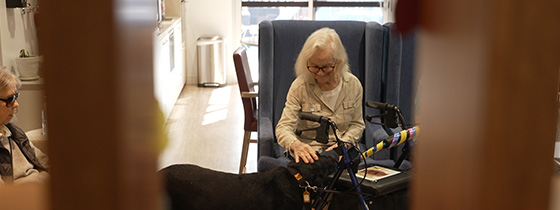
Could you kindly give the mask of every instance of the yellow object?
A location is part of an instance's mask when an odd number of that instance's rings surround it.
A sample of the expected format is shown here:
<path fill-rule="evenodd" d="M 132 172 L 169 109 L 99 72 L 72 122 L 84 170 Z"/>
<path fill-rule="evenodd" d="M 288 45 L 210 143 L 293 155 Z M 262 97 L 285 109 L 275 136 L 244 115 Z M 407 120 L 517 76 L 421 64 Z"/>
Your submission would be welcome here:
<path fill-rule="evenodd" d="M 155 136 L 156 144 L 155 146 L 157 154 L 161 154 L 167 146 L 168 144 L 168 132 L 165 126 L 165 118 L 163 113 L 156 101 L 156 109 L 155 114 L 156 112 L 154 127 L 155 125 Z"/>
<path fill-rule="evenodd" d="M 304 203 L 309 203 L 311 202 L 310 195 L 310 194 L 307 190 L 303 192 L 303 199 Z"/>
<path fill-rule="evenodd" d="M 376 152 L 384 148 L 384 142 L 382 141 L 380 141 L 376 146 L 369 149 L 363 153 L 362 154 L 363 159 L 372 155 Z M 399 145 L 405 142 L 408 138 L 408 130 L 402 130 L 404 131 L 400 131 L 400 139 L 393 139 L 393 141 L 398 141 L 398 142 L 395 146 Z M 416 138 L 419 134 L 420 129 L 419 126 L 415 126 L 412 128 L 414 131 L 415 132 L 411 134 L 411 138 Z"/>

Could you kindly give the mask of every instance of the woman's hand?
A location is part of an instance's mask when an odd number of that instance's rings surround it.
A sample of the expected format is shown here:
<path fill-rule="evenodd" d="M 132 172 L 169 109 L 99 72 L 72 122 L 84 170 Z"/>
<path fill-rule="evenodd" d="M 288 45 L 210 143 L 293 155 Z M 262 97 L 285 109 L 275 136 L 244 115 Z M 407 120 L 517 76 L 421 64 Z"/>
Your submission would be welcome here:
<path fill-rule="evenodd" d="M 309 164 L 307 163 L 312 163 L 319 158 L 314 150 L 307 144 L 303 143 L 298 140 L 294 140 L 296 141 L 292 143 L 289 148 L 294 156 L 296 164 L 297 163 L 299 163 L 300 158 L 304 163 Z"/>
<path fill-rule="evenodd" d="M 325 150 L 326 151 L 330 151 L 335 149 L 338 148 L 338 144 L 336 143 L 332 145 Z M 349 143 L 344 143 L 344 146 L 348 149 L 352 148 L 352 145 Z"/>
<path fill-rule="evenodd" d="M 326 152 L 329 151 L 333 150 L 337 148 L 338 148 L 338 144 L 336 143 L 332 145 L 325 150 Z M 339 157 L 338 161 L 340 161 L 342 159 L 342 155 L 339 155 Z M 346 147 L 346 142 L 345 145 Z"/>
<path fill-rule="evenodd" d="M 336 143 L 332 145 L 325 150 L 326 151 L 330 151 L 335 149 L 338 148 L 338 143 L 337 145 Z"/>

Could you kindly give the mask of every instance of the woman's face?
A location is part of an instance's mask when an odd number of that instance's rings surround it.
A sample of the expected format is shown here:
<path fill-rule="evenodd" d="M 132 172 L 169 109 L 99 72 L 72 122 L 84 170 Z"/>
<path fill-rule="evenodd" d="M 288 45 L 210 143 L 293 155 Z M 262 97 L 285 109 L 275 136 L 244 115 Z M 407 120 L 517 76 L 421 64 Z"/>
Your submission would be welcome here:
<path fill-rule="evenodd" d="M 20 106 L 16 99 L 8 108 L 6 102 L 2 101 L 0 101 L 0 123 L 2 123 L 2 125 L 9 123 L 14 116 L 16 108 Z M 4 91 L 0 91 L 0 99 L 8 99 L 12 97 L 13 95 L 17 93 L 17 89 L 13 88 L 14 89 L 8 89 Z"/>
<path fill-rule="evenodd" d="M 318 71 L 314 72 L 311 70 L 310 71 L 315 80 L 319 83 L 324 83 L 334 78 L 335 72 L 334 68 L 330 67 L 336 66 L 336 62 L 334 58 L 333 59 L 332 49 L 328 48 L 326 49 L 319 49 L 309 58 L 308 63 L 309 69 L 315 69 L 320 68 Z"/>

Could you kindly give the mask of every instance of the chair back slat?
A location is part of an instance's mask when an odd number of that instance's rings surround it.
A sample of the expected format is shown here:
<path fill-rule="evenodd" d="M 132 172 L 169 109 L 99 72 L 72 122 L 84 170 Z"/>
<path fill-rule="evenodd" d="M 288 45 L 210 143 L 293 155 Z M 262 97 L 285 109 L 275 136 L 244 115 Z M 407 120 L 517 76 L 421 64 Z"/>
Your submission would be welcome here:
<path fill-rule="evenodd" d="M 240 94 L 244 92 L 254 92 L 255 88 L 255 84 L 252 79 L 251 72 L 248 61 L 246 50 L 246 48 L 242 46 L 235 51 L 233 56 L 238 84 L 240 90 Z M 244 129 L 247 131 L 257 131 L 257 103 L 256 98 L 242 98 L 245 114 L 245 118 Z"/>

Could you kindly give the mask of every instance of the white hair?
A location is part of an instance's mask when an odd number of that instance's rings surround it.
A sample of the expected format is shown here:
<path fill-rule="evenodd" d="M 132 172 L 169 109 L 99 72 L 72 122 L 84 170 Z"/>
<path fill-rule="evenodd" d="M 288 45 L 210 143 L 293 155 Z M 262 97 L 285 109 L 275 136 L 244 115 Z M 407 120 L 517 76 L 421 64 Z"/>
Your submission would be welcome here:
<path fill-rule="evenodd" d="M 308 62 L 309 58 L 313 56 L 319 49 L 324 49 L 328 48 L 332 49 L 332 55 L 336 62 L 335 73 L 342 74 L 342 72 L 349 72 L 350 70 L 348 62 L 348 56 L 344 46 L 343 45 L 338 34 L 333 29 L 325 27 L 315 31 L 308 37 L 301 50 L 297 58 L 294 68 L 297 77 L 302 75 L 306 77 L 306 79 L 311 79 L 313 78 L 311 74 L 307 69 Z"/>

